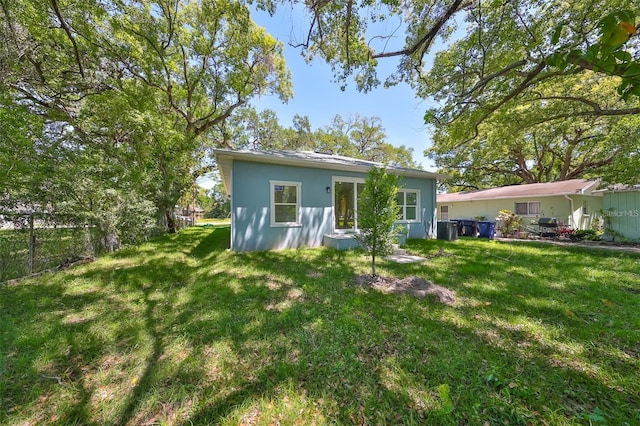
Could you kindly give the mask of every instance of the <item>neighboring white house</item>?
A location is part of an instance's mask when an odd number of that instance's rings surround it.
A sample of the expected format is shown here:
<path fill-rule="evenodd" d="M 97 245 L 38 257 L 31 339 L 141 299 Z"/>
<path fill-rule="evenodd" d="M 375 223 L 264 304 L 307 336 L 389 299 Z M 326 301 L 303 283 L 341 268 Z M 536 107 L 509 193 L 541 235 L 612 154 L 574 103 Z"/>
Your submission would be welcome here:
<path fill-rule="evenodd" d="M 527 184 L 481 190 L 437 195 L 438 220 L 450 220 L 483 218 L 487 220 L 495 220 L 500 210 L 509 210 L 525 218 L 529 218 L 533 221 L 540 217 L 554 217 L 562 224 L 577 229 L 588 229 L 596 218 L 600 217 L 600 213 L 603 207 L 603 198 L 601 192 L 595 192 L 600 182 L 581 179 L 576 179 L 558 182 Z"/>

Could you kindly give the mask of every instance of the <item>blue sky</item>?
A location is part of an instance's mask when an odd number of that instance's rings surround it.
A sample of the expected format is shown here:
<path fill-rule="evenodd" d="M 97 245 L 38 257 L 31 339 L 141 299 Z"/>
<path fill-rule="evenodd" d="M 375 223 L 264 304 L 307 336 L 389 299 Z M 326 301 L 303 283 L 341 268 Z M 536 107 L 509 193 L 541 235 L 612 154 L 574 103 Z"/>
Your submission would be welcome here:
<path fill-rule="evenodd" d="M 284 43 L 287 64 L 292 74 L 294 97 L 284 105 L 275 95 L 256 99 L 252 102 L 258 110 L 271 109 L 277 113 L 281 126 L 290 127 L 295 114 L 309 117 L 313 130 L 328 125 L 337 113 L 346 119 L 355 114 L 365 117 L 379 117 L 387 135 L 387 142 L 397 146 L 404 145 L 413 149 L 414 160 L 427 170 L 433 170 L 434 166 L 423 154 L 424 149 L 430 146 L 430 139 L 423 117 L 428 105 L 426 101 L 416 98 L 411 88 L 406 83 L 386 89 L 381 86 L 368 93 L 361 93 L 356 90 L 354 83 L 350 82 L 346 90 L 342 91 L 337 83 L 333 82 L 333 73 L 328 65 L 318 58 L 309 64 L 301 57 L 301 50 L 287 45 L 291 41 L 302 41 L 305 28 L 304 24 L 299 22 L 301 18 L 297 13 L 282 6 L 273 18 L 264 12 L 252 15 L 257 24 L 265 28 L 272 35 Z M 394 58 L 380 60 L 379 79 L 382 80 L 395 69 L 397 63 Z"/>

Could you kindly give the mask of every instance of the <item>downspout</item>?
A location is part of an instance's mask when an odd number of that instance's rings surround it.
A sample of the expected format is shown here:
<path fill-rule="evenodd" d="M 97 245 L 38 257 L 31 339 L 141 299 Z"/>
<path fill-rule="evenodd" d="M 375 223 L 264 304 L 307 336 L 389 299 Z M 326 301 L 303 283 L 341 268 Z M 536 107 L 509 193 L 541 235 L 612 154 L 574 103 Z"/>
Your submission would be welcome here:
<path fill-rule="evenodd" d="M 574 212 L 575 214 L 574 207 L 574 200 L 567 195 L 565 193 L 564 197 L 570 201 L 570 207 L 571 211 L 570 218 L 570 226 L 573 228 L 575 228 L 574 223 Z"/>

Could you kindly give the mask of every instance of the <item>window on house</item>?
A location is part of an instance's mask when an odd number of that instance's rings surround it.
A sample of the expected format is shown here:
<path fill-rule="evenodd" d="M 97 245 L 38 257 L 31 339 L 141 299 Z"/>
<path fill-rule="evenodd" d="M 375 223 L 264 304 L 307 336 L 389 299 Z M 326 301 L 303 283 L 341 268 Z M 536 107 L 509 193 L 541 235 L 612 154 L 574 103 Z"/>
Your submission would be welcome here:
<path fill-rule="evenodd" d="M 398 191 L 397 195 L 398 215 L 398 220 L 409 221 L 419 221 L 419 191 L 415 190 L 403 190 Z"/>
<path fill-rule="evenodd" d="M 441 206 L 440 209 L 440 220 L 445 221 L 449 220 L 449 206 Z"/>
<path fill-rule="evenodd" d="M 582 208 L 582 213 L 583 215 L 587 215 L 589 214 L 588 211 L 587 201 L 583 201 Z"/>
<path fill-rule="evenodd" d="M 271 226 L 300 226 L 300 193 L 301 183 L 297 182 L 275 181 L 271 181 Z"/>
<path fill-rule="evenodd" d="M 520 202 L 522 203 L 515 202 L 515 214 L 523 216 L 533 216 L 541 214 L 541 202 Z"/>

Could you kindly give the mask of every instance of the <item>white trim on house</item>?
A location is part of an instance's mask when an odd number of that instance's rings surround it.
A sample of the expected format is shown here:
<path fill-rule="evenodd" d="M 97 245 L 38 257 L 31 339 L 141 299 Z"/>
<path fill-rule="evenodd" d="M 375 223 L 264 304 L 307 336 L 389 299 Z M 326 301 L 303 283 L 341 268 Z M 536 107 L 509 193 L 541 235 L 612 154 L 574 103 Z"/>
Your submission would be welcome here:
<path fill-rule="evenodd" d="M 274 180 L 270 180 L 270 227 L 302 227 L 301 218 L 301 189 L 302 183 L 300 182 Z M 287 203 L 283 202 L 277 203 L 275 201 L 275 191 L 276 187 L 285 187 L 283 186 L 296 187 L 296 199 L 295 203 Z M 296 220 L 293 222 L 276 222 L 276 205 L 295 205 L 295 212 Z"/>
<path fill-rule="evenodd" d="M 358 195 L 358 184 L 365 184 L 365 179 L 361 178 L 342 176 L 332 176 L 331 188 L 332 190 L 331 204 L 332 210 L 332 232 L 336 234 L 349 233 L 358 232 Z M 353 228 L 336 228 L 336 207 L 335 203 L 336 187 L 336 182 L 353 183 L 354 185 L 354 198 L 353 202 L 354 214 L 353 221 L 354 223 Z M 420 223 L 422 219 L 421 210 L 422 210 L 421 203 L 421 189 L 402 188 L 397 190 L 400 192 L 405 193 L 405 204 L 406 202 L 406 193 L 416 193 L 416 203 L 415 207 L 416 211 L 416 219 L 406 219 L 406 204 L 400 206 L 402 209 L 402 219 L 398 219 L 395 223 L 401 224 Z"/>
<path fill-rule="evenodd" d="M 234 224 L 235 211 L 235 207 L 234 194 L 231 190 L 233 182 L 233 177 L 231 167 L 228 172 L 229 174 L 229 189 L 225 188 L 230 198 L 230 213 L 229 211 L 231 227 L 230 228 L 230 249 L 235 250 L 234 244 L 236 231 Z"/>

